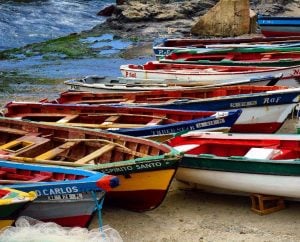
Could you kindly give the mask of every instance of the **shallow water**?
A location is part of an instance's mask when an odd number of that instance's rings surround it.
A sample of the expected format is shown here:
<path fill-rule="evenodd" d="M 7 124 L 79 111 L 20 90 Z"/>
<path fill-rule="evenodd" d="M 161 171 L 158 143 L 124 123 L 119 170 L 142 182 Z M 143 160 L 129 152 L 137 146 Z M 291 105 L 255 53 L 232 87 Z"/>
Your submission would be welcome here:
<path fill-rule="evenodd" d="M 26 0 L 20 1 L 4 0 L 0 0 L 0 50 L 23 46 L 31 43 L 38 42 L 66 35 L 84 30 L 89 29 L 104 21 L 103 17 L 97 16 L 97 13 L 105 6 L 114 2 L 115 1 L 101 0 Z"/>

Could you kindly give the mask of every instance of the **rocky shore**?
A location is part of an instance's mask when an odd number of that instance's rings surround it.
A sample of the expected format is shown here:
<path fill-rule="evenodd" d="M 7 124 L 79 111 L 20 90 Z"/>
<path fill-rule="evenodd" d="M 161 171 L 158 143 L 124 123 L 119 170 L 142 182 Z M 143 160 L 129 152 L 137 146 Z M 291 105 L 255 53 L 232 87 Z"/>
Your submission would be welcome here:
<path fill-rule="evenodd" d="M 205 0 L 201 1 L 197 0 L 185 1 L 131 1 L 127 0 L 123 5 L 117 5 L 109 6 L 110 11 L 108 14 L 105 10 L 101 10 L 100 13 L 105 13 L 112 16 L 107 18 L 106 22 L 93 28 L 93 29 L 87 32 L 91 33 L 98 32 L 106 29 L 115 33 L 123 38 L 130 38 L 134 37 L 146 41 L 151 41 L 158 37 L 170 37 L 174 38 L 189 37 L 204 37 L 202 36 L 192 36 L 191 29 L 201 15 L 202 16 L 218 2 L 218 0 Z M 298 1 L 292 0 L 262 0 L 264 1 L 250 0 L 250 7 L 255 13 L 263 15 L 287 15 L 294 10 L 293 9 L 299 5 Z M 231 36 L 229 32 L 227 36 Z"/>

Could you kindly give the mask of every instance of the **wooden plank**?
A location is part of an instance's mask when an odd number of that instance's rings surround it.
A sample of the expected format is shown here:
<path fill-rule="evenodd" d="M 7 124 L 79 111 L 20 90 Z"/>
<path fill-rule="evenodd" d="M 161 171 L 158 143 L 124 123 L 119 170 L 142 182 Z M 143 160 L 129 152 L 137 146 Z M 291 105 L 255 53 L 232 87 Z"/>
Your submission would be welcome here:
<path fill-rule="evenodd" d="M 15 129 L 6 127 L 1 127 L 1 131 L 0 129 L 1 132 L 14 134 L 21 135 L 25 135 L 29 132 L 18 129 Z"/>
<path fill-rule="evenodd" d="M 149 122 L 145 125 L 147 126 L 151 126 L 160 124 L 163 120 L 165 118 L 161 117 L 163 118 L 154 118 Z"/>
<path fill-rule="evenodd" d="M 108 144 L 104 146 L 97 150 L 82 158 L 74 162 L 77 164 L 81 164 L 83 165 L 94 159 L 98 158 L 99 157 L 105 153 L 110 151 L 115 148 L 115 145 L 112 144 Z"/>
<path fill-rule="evenodd" d="M 42 160 L 46 160 L 51 159 L 60 154 L 66 150 L 69 149 L 76 144 L 78 143 L 76 142 L 67 142 L 63 144 L 42 154 L 38 156 L 35 157 L 35 159 Z"/>
<path fill-rule="evenodd" d="M 68 115 L 66 116 L 61 119 L 56 122 L 58 123 L 67 123 L 72 120 L 78 117 L 78 115 Z"/>
<path fill-rule="evenodd" d="M 98 124 L 80 123 L 65 123 L 64 126 L 76 127 L 93 128 L 103 129 L 114 128 L 140 128 L 146 126 L 143 124 L 129 124 L 123 123 L 125 124 L 119 123 L 106 123 Z M 53 125 L 57 123 L 53 122 L 40 122 L 43 124 L 51 124 Z"/>
<path fill-rule="evenodd" d="M 109 123 L 117 121 L 120 117 L 120 115 L 115 115 L 117 116 L 111 116 L 105 119 L 104 123 L 101 124 L 108 123 Z"/>

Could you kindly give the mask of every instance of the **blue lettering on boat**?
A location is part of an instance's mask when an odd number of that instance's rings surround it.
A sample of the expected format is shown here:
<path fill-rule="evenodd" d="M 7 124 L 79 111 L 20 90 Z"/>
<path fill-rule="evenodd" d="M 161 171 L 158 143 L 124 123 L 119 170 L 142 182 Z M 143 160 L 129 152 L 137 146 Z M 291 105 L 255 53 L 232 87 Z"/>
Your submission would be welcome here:
<path fill-rule="evenodd" d="M 264 98 L 264 100 L 263 104 L 268 104 L 279 103 L 279 102 L 281 99 L 281 97 L 274 97 L 272 98 Z"/>
<path fill-rule="evenodd" d="M 248 101 L 246 102 L 240 102 L 234 103 L 230 103 L 230 107 L 233 108 L 239 108 L 244 107 L 255 106 L 257 105 L 257 101 Z"/>
<path fill-rule="evenodd" d="M 65 187 L 53 188 L 38 190 L 36 190 L 37 195 L 40 196 L 58 195 L 59 195 L 71 193 L 77 193 L 79 191 L 78 187 L 74 186 L 70 187 Z"/>

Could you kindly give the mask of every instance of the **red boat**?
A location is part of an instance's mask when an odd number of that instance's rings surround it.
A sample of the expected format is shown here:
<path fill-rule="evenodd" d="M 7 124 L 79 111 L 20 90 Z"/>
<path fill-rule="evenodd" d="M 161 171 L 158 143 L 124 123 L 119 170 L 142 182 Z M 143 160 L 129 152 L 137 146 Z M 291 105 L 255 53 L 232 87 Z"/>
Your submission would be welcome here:
<path fill-rule="evenodd" d="M 159 61 L 165 63 L 197 64 L 212 65 L 249 66 L 247 65 L 260 66 L 286 66 L 299 65 L 300 63 L 300 48 L 293 48 L 298 51 L 290 51 L 280 52 L 292 48 L 274 48 L 270 50 L 263 48 L 264 52 L 255 52 L 255 50 L 259 51 L 260 48 L 254 48 L 251 52 L 250 49 L 244 51 L 238 48 L 233 50 L 225 51 L 215 51 L 204 53 L 196 50 L 188 49 L 185 51 L 176 51 L 164 57 L 166 58 Z"/>

